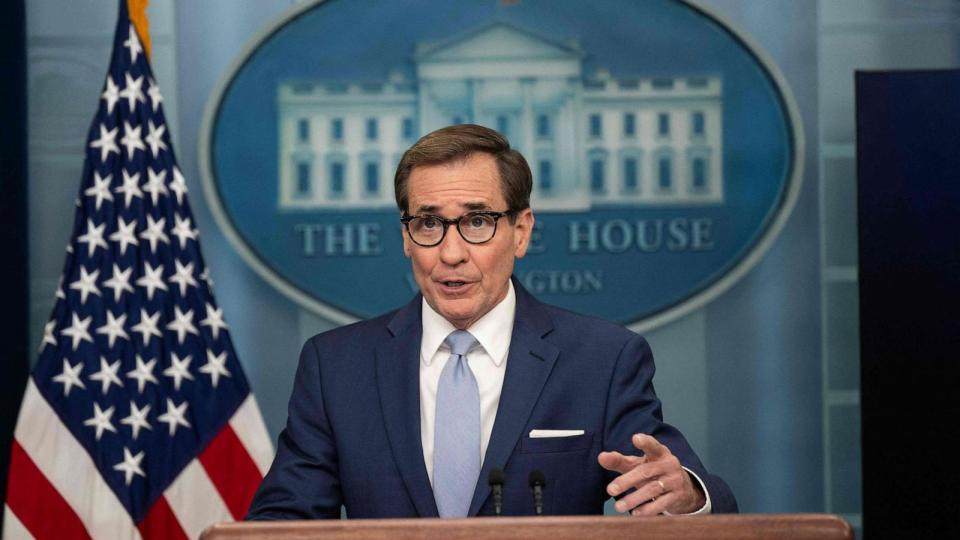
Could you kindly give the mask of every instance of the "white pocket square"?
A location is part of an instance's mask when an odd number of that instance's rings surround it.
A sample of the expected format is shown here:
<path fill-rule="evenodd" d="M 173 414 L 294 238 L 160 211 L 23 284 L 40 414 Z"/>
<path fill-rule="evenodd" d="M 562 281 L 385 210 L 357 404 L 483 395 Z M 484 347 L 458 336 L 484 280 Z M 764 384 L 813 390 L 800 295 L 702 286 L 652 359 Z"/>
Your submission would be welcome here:
<path fill-rule="evenodd" d="M 529 432 L 529 438 L 550 438 L 571 437 L 585 434 L 584 430 L 558 430 L 534 429 Z"/>

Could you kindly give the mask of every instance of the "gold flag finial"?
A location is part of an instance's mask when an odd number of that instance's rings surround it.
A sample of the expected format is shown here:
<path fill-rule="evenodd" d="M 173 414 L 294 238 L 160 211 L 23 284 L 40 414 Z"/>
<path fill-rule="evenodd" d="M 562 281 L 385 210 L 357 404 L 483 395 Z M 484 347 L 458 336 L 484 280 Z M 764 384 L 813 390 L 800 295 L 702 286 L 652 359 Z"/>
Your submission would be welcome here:
<path fill-rule="evenodd" d="M 151 45 L 148 20 L 146 12 L 149 0 L 127 0 L 129 18 L 136 30 L 142 43 L 142 45 L 148 60 L 151 58 Z"/>

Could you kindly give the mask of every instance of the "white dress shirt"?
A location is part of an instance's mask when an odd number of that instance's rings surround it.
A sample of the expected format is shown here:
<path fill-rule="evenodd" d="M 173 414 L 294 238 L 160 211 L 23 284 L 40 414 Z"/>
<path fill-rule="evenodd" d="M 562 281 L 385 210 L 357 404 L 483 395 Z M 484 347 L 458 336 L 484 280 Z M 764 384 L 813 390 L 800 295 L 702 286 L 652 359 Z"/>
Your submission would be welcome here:
<path fill-rule="evenodd" d="M 492 431 L 499 403 L 511 339 L 516 307 L 516 295 L 511 281 L 506 297 L 489 312 L 467 329 L 479 342 L 467 355 L 468 364 L 477 381 L 480 401 L 480 446 L 481 466 Z M 433 478 L 433 462 L 437 388 L 441 373 L 450 355 L 450 348 L 443 342 L 456 328 L 423 300 L 422 305 L 422 328 L 420 375 L 420 397 L 421 437 L 425 464 L 432 486 Z"/>
<path fill-rule="evenodd" d="M 481 467 L 493 428 L 502 390 L 516 309 L 516 295 L 511 281 L 505 298 L 490 311 L 467 329 L 479 342 L 467 354 L 468 364 L 477 381 L 480 401 L 480 445 Z M 434 310 L 424 299 L 422 303 L 422 324 L 421 359 L 419 372 L 421 436 L 424 460 L 431 485 L 433 484 L 433 465 L 436 399 L 440 375 L 450 355 L 450 349 L 444 342 L 448 335 L 457 329 Z M 696 474 L 684 467 L 699 484 L 705 494 L 706 504 L 693 514 L 709 514 L 712 506 L 709 495 L 703 482 Z"/>

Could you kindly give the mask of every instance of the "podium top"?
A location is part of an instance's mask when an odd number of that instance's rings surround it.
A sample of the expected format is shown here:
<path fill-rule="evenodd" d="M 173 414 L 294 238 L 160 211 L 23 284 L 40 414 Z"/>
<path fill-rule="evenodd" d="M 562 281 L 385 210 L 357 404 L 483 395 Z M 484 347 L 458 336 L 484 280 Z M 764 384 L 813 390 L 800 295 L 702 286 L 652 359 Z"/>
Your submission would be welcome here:
<path fill-rule="evenodd" d="M 200 536 L 204 540 L 237 540 L 265 538 L 287 540 L 318 538 L 337 540 L 415 540 L 470 539 L 577 540 L 593 538 L 612 539 L 646 537 L 666 537 L 683 540 L 718 539 L 852 540 L 853 534 L 850 525 L 838 516 L 827 514 L 756 514 L 750 515 L 664 516 L 638 518 L 611 516 L 521 517 L 450 519 L 429 518 L 409 519 L 303 521 L 227 523 L 212 525 Z"/>

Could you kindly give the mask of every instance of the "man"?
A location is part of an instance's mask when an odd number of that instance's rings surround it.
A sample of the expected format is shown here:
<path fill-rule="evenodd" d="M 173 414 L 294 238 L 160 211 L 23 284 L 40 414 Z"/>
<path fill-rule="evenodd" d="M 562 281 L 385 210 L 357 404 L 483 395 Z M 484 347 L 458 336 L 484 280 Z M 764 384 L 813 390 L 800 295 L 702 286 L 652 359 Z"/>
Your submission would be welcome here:
<path fill-rule="evenodd" d="M 249 519 L 339 518 L 341 503 L 350 518 L 435 516 L 460 517 L 495 513 L 487 476 L 493 469 L 505 471 L 502 508 L 504 514 L 533 514 L 534 505 L 527 482 L 529 473 L 539 470 L 544 476 L 543 514 L 601 514 L 605 500 L 617 496 L 616 510 L 637 515 L 706 513 L 738 510 L 727 484 L 707 472 L 681 434 L 662 421 L 660 404 L 651 385 L 655 366 L 645 339 L 619 326 L 540 303 L 511 278 L 515 259 L 525 256 L 535 219 L 528 203 L 533 181 L 526 160 L 497 132 L 476 125 L 446 127 L 423 137 L 404 154 L 395 176 L 395 191 L 404 231 L 404 248 L 421 294 L 395 312 L 315 336 L 304 345 L 289 408 L 288 424 L 279 439 L 277 457 L 251 505 Z"/>

